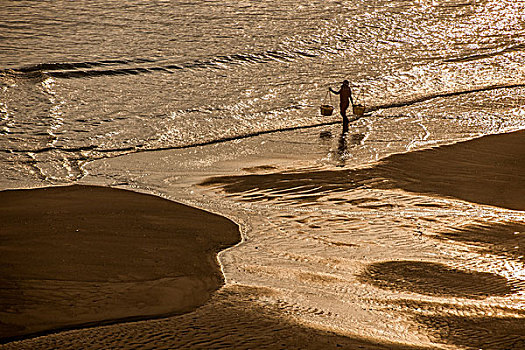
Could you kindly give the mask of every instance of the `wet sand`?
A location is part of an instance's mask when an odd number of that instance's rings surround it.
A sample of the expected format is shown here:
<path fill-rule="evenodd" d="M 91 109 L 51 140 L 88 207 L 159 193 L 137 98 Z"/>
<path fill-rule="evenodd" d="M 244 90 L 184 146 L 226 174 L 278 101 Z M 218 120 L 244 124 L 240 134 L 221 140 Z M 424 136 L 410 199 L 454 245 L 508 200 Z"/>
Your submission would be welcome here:
<path fill-rule="evenodd" d="M 237 225 L 222 217 L 152 196 L 116 189 L 77 185 L 73 186 L 0 192 L 2 221 L 7 224 L 2 227 L 1 264 L 2 287 L 0 291 L 2 348 L 31 349 L 38 348 L 85 349 L 146 347 L 163 348 L 311 349 L 424 349 L 393 343 L 385 343 L 323 331 L 295 323 L 285 309 L 263 307 L 254 301 L 254 296 L 272 293 L 271 289 L 237 286 L 229 286 L 214 293 L 223 281 L 215 258 L 217 251 L 237 243 L 240 237 Z"/>
<path fill-rule="evenodd" d="M 444 198 L 457 199 L 471 203 L 492 206 L 500 215 L 495 222 L 479 217 L 477 225 L 468 220 L 466 224 L 455 227 L 447 226 L 427 237 L 431 240 L 443 240 L 464 244 L 470 253 L 477 253 L 480 261 L 484 255 L 498 257 L 503 261 L 523 263 L 524 225 L 519 214 L 506 216 L 508 212 L 499 208 L 525 212 L 525 131 L 493 135 L 454 144 L 408 153 L 392 155 L 366 168 L 356 169 L 329 170 L 215 177 L 202 182 L 202 186 L 213 188 L 246 202 L 282 203 L 289 198 L 305 206 L 318 203 L 340 193 L 341 205 L 381 212 L 395 211 L 395 204 L 376 204 L 367 200 L 345 200 L 343 194 L 361 190 L 402 190 L 413 193 L 431 195 L 421 209 L 431 209 L 439 214 Z M 360 282 L 401 295 L 409 295 L 416 299 L 385 300 L 384 309 L 407 315 L 414 321 L 418 330 L 422 330 L 437 344 L 476 349 L 522 349 L 525 345 L 525 321 L 523 312 L 511 301 L 509 309 L 495 305 L 488 307 L 484 304 L 498 298 L 510 300 L 525 291 L 525 283 L 520 276 L 502 276 L 497 268 L 485 271 L 470 268 L 452 260 L 447 263 L 408 259 L 390 259 L 387 255 L 382 260 L 369 263 L 357 277 Z M 424 297 L 438 298 L 439 302 L 424 302 Z M 449 215 L 444 205 L 442 215 Z M 476 264 L 476 258 L 471 258 L 472 266 Z"/>
<path fill-rule="evenodd" d="M 357 169 L 331 170 L 297 173 L 278 173 L 255 175 L 216 177 L 203 181 L 202 186 L 215 186 L 228 193 L 239 195 L 241 200 L 250 202 L 280 199 L 281 195 L 293 196 L 294 200 L 310 203 L 317 201 L 328 193 L 346 192 L 362 188 L 387 189 L 397 189 L 444 198 L 448 197 L 479 204 L 519 211 L 525 211 L 525 130 L 515 132 L 481 137 L 476 139 L 414 152 L 392 155 L 367 168 Z M 480 224 L 444 229 L 438 235 L 443 239 L 466 243 L 473 248 L 477 246 L 482 253 L 503 255 L 523 262 L 525 253 L 525 223 L 508 219 L 504 222 L 494 223 L 480 222 Z M 378 206 L 366 201 L 344 202 L 353 206 L 375 210 L 388 210 L 392 208 L 387 205 Z M 440 210 L 440 203 L 426 204 L 433 209 Z"/>
<path fill-rule="evenodd" d="M 315 202 L 328 193 L 346 192 L 364 188 L 404 190 L 516 210 L 525 210 L 522 194 L 525 146 L 525 132 L 520 132 L 484 137 L 474 140 L 412 153 L 393 155 L 368 168 L 301 172 L 286 172 L 216 177 L 203 182 L 202 186 L 212 186 L 250 202 L 276 200 L 284 196 L 292 196 L 296 202 Z M 297 323 L 294 317 L 295 309 L 287 309 L 286 303 L 273 308 L 261 303 L 267 292 L 270 299 L 273 289 L 228 285 L 213 293 L 212 287 L 200 302 L 202 306 L 195 309 L 197 303 L 185 310 L 190 312 L 162 319 L 102 326 L 104 322 L 94 322 L 93 327 L 7 344 L 6 348 L 20 349 L 47 348 L 75 349 L 80 343 L 85 348 L 134 347 L 141 348 L 148 346 L 157 348 L 320 349 L 342 348 L 355 349 L 414 349 L 408 345 L 389 344 L 353 336 L 322 331 Z M 405 314 L 437 344 L 486 349 L 518 349 L 525 341 L 523 315 L 512 308 L 508 310 L 494 306 L 487 307 L 475 303 L 492 298 L 504 298 L 524 290 L 522 280 L 510 280 L 496 273 L 476 271 L 439 263 L 406 259 L 371 262 L 357 278 L 362 283 L 405 295 L 443 297 L 443 301 L 436 302 L 408 299 L 389 300 L 384 308 L 399 314 Z M 510 222 L 458 227 L 454 230 L 446 228 L 434 238 L 468 243 L 481 251 L 523 261 L 522 237 L 523 223 Z M 149 215 L 138 219 L 136 210 L 131 216 L 139 224 L 146 219 L 159 225 L 170 215 L 158 212 L 153 221 Z M 375 210 L 389 210 L 366 202 L 351 202 L 347 204 Z M 55 213 L 67 223 L 64 227 L 75 228 L 68 212 L 62 211 Z M 232 231 L 230 246 L 239 239 L 235 224 Z M 137 304 L 136 300 L 123 300 L 117 308 Z M 34 191 L 8 191 L 0 194 L 29 194 Z M 209 244 L 214 252 L 228 243 Z M 201 236 L 200 246 L 216 236 Z M 82 190 L 87 189 L 75 186 L 57 191 Z M 78 303 L 73 309 L 84 310 L 89 308 Z M 19 204 L 27 214 L 28 202 Z M 108 223 L 109 229 L 118 225 L 114 220 Z M 454 301 L 458 299 L 468 300 L 467 304 Z M 108 267 L 100 266 L 101 275 Z M 218 274 L 213 281 L 222 281 Z M 175 264 L 174 270 L 184 264 Z M 60 291 L 61 298 L 68 294 Z M 96 215 L 105 214 L 107 208 Z M 434 208 L 440 210 L 437 201 Z M 378 305 L 386 301 L 376 300 Z M 155 289 L 147 287 L 148 293 Z M 143 278 L 141 285 L 148 282 Z"/>
<path fill-rule="evenodd" d="M 500 207 L 515 210 L 525 210 L 525 130 L 510 133 L 486 136 L 469 141 L 422 151 L 395 155 L 389 158 L 379 165 L 378 170 L 382 177 L 390 179 L 394 186 L 408 191 L 433 194 L 453 197 L 471 202 Z"/>
<path fill-rule="evenodd" d="M 60 329 L 105 323 L 109 321 L 137 319 L 190 311 L 206 302 L 212 293 L 223 284 L 223 277 L 216 259 L 217 252 L 240 241 L 240 235 L 237 225 L 226 218 L 150 195 L 109 188 L 76 185 L 74 186 L 0 192 L 0 286 L 0 338 L 4 341 L 18 337 Z"/>
<path fill-rule="evenodd" d="M 464 142 L 419 151 L 393 155 L 368 168 L 289 173 L 217 177 L 205 181 L 200 185 L 221 187 L 226 193 L 241 194 L 258 189 L 256 195 L 245 196 L 243 200 L 250 201 L 270 200 L 280 197 L 282 193 L 309 192 L 304 201 L 314 201 L 327 192 L 345 192 L 355 189 L 368 187 L 390 189 L 402 189 L 408 191 L 455 198 L 476 203 L 516 210 L 525 210 L 525 130 L 511 133 L 487 136 Z"/>

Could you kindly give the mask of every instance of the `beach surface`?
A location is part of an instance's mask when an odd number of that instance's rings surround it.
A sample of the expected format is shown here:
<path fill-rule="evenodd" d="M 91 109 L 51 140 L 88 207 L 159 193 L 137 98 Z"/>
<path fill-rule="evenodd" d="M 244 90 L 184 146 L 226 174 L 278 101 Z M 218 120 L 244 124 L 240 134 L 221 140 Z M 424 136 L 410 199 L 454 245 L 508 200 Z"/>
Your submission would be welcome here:
<path fill-rule="evenodd" d="M 193 312 L 168 318 L 97 327 L 70 331 L 38 338 L 6 344 L 1 349 L 28 349 L 43 348 L 78 349 L 80 343 L 84 349 L 118 348 L 135 349 L 264 349 L 270 350 L 277 349 L 319 349 L 410 350 L 431 350 L 431 347 L 414 346 L 351 336 L 346 336 L 301 325 L 290 318 L 283 316 L 282 310 L 262 307 L 253 301 L 254 295 L 267 295 L 272 291 L 252 287 L 232 286 L 220 289 L 207 304 Z"/>
<path fill-rule="evenodd" d="M 6 344 L 5 349 L 49 348 L 74 349 L 81 342 L 86 348 L 117 347 L 195 348 L 368 349 L 445 349 L 452 348 L 517 349 L 525 342 L 523 256 L 525 226 L 520 194 L 523 162 L 519 161 L 524 149 L 523 132 L 519 131 L 405 153 L 392 155 L 364 168 L 280 170 L 283 164 L 290 164 L 291 154 L 281 154 L 286 162 L 277 160 L 281 141 L 267 142 L 263 154 L 272 154 L 274 158 L 254 156 L 249 149 L 267 137 L 213 147 L 226 158 L 217 159 L 204 149 L 192 155 L 206 164 L 189 171 L 185 164 L 178 164 L 175 159 L 192 160 L 185 150 L 132 155 L 93 163 L 87 182 L 106 181 L 97 171 L 103 168 L 108 180 L 126 171 L 130 182 L 140 181 L 143 185 L 162 181 L 171 185 L 170 190 L 202 207 L 214 208 L 214 195 L 221 200 L 221 210 L 243 224 L 244 242 L 219 254 L 226 284 L 214 293 L 203 293 L 199 309 L 189 305 L 186 313 L 165 318 L 107 325 L 102 322 L 79 329 Z M 66 191 L 100 191 L 105 194 L 120 190 L 75 186 L 55 189 L 60 193 Z M 226 219 L 222 225 L 232 230 L 233 243 L 239 238 L 236 228 Z M 129 307 L 151 297 L 147 294 L 125 302 Z M 145 176 L 142 171 L 145 161 L 156 170 Z M 212 173 L 232 173 L 237 171 L 244 174 L 233 176 L 207 176 Z M 10 191 L 3 194 L 29 194 L 34 191 Z M 141 198 L 145 195 L 123 192 L 127 196 Z M 170 265 L 177 272 L 181 264 Z M 154 293 L 154 286 L 148 286 L 149 293 Z M 500 181 L 489 181 L 497 175 Z M 160 300 L 172 306 L 171 300 Z M 280 139 L 290 138 L 285 132 Z"/>

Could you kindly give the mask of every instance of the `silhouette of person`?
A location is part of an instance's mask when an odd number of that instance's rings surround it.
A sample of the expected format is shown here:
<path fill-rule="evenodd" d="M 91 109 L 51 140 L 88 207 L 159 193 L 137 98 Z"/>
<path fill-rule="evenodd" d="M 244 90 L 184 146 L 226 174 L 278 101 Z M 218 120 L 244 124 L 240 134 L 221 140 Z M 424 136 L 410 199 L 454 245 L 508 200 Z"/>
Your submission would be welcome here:
<path fill-rule="evenodd" d="M 341 87 L 339 91 L 335 91 L 330 86 L 329 90 L 330 92 L 340 96 L 340 113 L 343 119 L 343 124 L 347 124 L 348 123 L 348 119 L 346 115 L 346 112 L 350 104 L 350 102 L 354 104 L 353 102 L 351 90 L 349 86 L 349 82 L 348 80 L 344 80 Z"/>

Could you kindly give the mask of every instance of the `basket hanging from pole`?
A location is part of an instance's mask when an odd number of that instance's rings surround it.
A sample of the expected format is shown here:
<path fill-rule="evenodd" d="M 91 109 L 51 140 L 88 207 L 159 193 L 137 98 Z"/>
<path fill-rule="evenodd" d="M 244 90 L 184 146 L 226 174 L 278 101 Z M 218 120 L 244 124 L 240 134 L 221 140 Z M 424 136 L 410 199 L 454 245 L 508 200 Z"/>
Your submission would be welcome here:
<path fill-rule="evenodd" d="M 332 105 L 330 91 L 327 91 L 328 96 L 329 98 L 330 104 L 325 104 L 321 104 L 320 109 L 321 115 L 326 116 L 330 116 L 333 114 L 334 108 Z M 326 95 L 325 94 L 325 103 L 326 103 L 327 98 L 326 100 Z"/>
<path fill-rule="evenodd" d="M 360 104 L 355 104 L 351 107 L 353 107 L 353 114 L 360 117 L 364 115 L 365 110 L 365 106 L 364 106 Z"/>
<path fill-rule="evenodd" d="M 355 103 L 357 104 L 352 104 L 353 114 L 357 117 L 362 117 L 364 114 L 366 109 L 364 103 L 363 104 L 359 103 Z M 364 101 L 364 91 L 365 90 L 361 89 L 360 100 L 363 101 Z"/>

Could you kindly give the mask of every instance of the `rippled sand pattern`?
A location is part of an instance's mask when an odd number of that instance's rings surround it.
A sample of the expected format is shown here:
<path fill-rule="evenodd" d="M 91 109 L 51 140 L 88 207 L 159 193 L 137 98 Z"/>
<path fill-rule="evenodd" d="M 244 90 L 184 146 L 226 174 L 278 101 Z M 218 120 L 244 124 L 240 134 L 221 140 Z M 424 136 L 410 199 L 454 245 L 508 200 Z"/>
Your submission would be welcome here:
<path fill-rule="evenodd" d="M 269 304 L 291 307 L 302 321 L 319 326 L 337 325 L 358 334 L 422 344 L 444 344 L 492 349 L 519 349 L 525 338 L 525 320 L 523 312 L 525 285 L 522 248 L 524 179 L 521 173 L 524 144 L 523 131 L 510 134 L 491 136 L 453 145 L 392 156 L 366 168 L 261 174 L 211 178 L 200 184 L 226 193 L 245 208 L 263 212 L 266 219 L 255 224 L 260 235 L 250 235 L 242 246 L 223 255 L 228 280 L 237 283 L 269 285 L 279 291 L 281 302 L 270 297 L 265 299 Z M 310 290 L 318 290 L 320 294 L 310 295 Z"/>
<path fill-rule="evenodd" d="M 227 193 L 240 193 L 245 201 L 270 200 L 316 202 L 320 197 L 339 192 L 346 192 L 361 188 L 382 188 L 386 189 L 399 188 L 414 192 L 432 193 L 451 196 L 469 201 L 520 210 L 525 210 L 525 177 L 521 172 L 525 159 L 525 132 L 516 132 L 511 134 L 489 136 L 457 145 L 443 146 L 437 149 L 430 149 L 417 152 L 395 155 L 383 160 L 374 167 L 355 170 L 331 170 L 311 172 L 281 173 L 262 175 L 219 177 L 202 183 L 205 187 L 219 183 Z"/>
<path fill-rule="evenodd" d="M 283 316 L 281 308 L 270 309 L 263 307 L 251 299 L 258 295 L 266 295 L 270 292 L 263 289 L 240 287 L 231 287 L 222 290 L 209 303 L 192 313 L 160 320 L 155 320 L 67 332 L 62 334 L 8 344 L 2 349 L 28 349 L 57 347 L 61 349 L 78 349 L 80 343 L 83 349 L 115 348 L 138 349 L 296 349 L 335 349 L 408 350 L 427 349 L 424 347 L 414 347 L 387 342 L 383 343 L 356 337 L 348 337 L 302 326 L 293 320 Z"/>
<path fill-rule="evenodd" d="M 525 262 L 525 223 L 511 222 L 501 223 L 481 223 L 453 229 L 439 233 L 443 238 L 468 244 L 477 247 L 482 253 L 491 254 L 498 254 Z"/>

